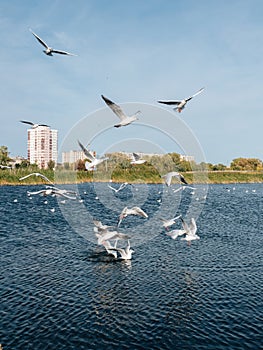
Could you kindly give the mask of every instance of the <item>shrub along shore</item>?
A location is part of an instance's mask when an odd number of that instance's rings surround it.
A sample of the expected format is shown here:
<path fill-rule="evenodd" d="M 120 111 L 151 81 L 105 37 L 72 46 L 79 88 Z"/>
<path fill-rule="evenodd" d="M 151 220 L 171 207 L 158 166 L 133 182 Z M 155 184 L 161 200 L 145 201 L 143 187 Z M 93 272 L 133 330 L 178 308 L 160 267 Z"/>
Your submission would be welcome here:
<path fill-rule="evenodd" d="M 48 170 L 37 170 L 48 178 L 53 182 L 57 184 L 83 183 L 88 182 L 109 182 L 109 181 L 121 183 L 125 182 L 134 183 L 163 183 L 163 180 L 157 170 L 149 169 L 149 171 L 145 171 L 145 169 L 140 169 L 140 167 L 133 167 L 133 168 L 115 172 L 99 171 L 90 172 L 84 171 L 70 171 L 60 170 L 56 171 Z M 181 172 L 181 173 L 189 184 L 198 183 L 218 184 L 239 183 L 263 183 L 263 171 L 235 171 L 227 170 L 225 171 L 197 171 Z M 49 184 L 40 177 L 36 176 L 31 176 L 22 181 L 19 181 L 20 178 L 33 172 L 28 169 L 0 169 L 0 185 L 28 185 Z M 174 183 L 178 183 L 178 179 L 173 179 Z"/>

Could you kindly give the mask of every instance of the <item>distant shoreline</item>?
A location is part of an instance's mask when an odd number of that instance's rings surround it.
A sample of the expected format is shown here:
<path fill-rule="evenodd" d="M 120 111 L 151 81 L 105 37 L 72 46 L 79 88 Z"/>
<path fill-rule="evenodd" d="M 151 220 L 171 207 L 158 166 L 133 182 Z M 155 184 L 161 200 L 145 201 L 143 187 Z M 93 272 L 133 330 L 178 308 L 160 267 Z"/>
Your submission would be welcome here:
<path fill-rule="evenodd" d="M 189 184 L 222 184 L 263 183 L 263 172 L 251 171 L 210 171 L 206 172 L 186 172 L 182 173 Z M 14 176 L 8 176 L 8 173 L 4 174 L 0 172 L 0 186 L 9 186 L 42 185 L 50 185 L 50 183 L 45 182 L 40 178 L 34 178 L 32 177 L 23 182 L 17 181 L 21 174 Z M 126 182 L 136 184 L 162 184 L 163 180 L 160 178 L 140 178 L 136 179 L 122 176 L 117 178 L 113 178 L 110 182 L 116 183 L 121 183 Z M 86 178 L 85 174 L 80 174 L 80 178 L 73 180 L 72 178 L 67 180 L 56 182 L 54 183 L 60 185 L 66 184 L 97 183 L 102 183 L 109 182 L 109 180 L 103 176 L 103 178 L 95 177 Z M 53 182 L 54 174 L 49 173 L 48 176 Z M 175 179 L 173 183 L 178 183 Z M 44 170 L 42 172 L 46 174 Z"/>

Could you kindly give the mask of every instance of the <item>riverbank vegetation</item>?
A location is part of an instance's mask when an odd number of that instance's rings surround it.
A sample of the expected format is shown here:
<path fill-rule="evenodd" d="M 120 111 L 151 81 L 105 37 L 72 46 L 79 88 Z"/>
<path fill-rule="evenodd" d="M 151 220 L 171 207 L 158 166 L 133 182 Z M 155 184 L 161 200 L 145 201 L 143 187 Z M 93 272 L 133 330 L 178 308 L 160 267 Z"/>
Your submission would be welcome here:
<path fill-rule="evenodd" d="M 131 165 L 129 155 L 122 153 L 113 153 L 105 155 L 110 159 L 100 164 L 94 171 L 85 171 L 85 160 L 80 160 L 73 164 L 58 164 L 54 171 L 54 163 L 52 160 L 47 169 L 39 169 L 36 164 L 31 164 L 27 161 L 17 164 L 13 164 L 8 152 L 7 147 L 3 146 L 0 149 L 0 185 L 8 185 L 15 184 L 19 185 L 30 184 L 41 184 L 45 183 L 41 177 L 33 176 L 19 182 L 20 178 L 34 172 L 40 172 L 55 183 L 98 182 L 106 182 L 110 181 L 117 182 L 144 183 L 164 183 L 161 176 L 171 171 L 178 171 L 183 175 L 188 183 L 232 183 L 263 182 L 263 164 L 261 160 L 254 158 L 235 158 L 228 167 L 223 164 L 197 163 L 193 160 L 189 161 L 177 153 L 172 153 L 161 155 L 142 155 L 146 162 L 140 165 Z M 4 167 L 12 164 L 11 169 L 6 167 Z M 173 179 L 175 183 L 178 180 Z"/>

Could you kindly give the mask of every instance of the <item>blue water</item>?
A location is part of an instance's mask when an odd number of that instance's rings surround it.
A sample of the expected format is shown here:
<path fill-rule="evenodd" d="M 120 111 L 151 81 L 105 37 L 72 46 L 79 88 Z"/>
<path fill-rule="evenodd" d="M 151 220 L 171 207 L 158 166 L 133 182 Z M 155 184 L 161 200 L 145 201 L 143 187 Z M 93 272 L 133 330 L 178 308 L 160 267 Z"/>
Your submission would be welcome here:
<path fill-rule="evenodd" d="M 130 240 L 135 252 L 130 263 L 112 260 L 93 240 L 93 226 L 88 214 L 82 223 L 78 204 L 108 225 L 116 221 L 114 209 L 105 207 L 107 195 L 116 208 L 131 204 L 136 194 L 135 187 L 113 197 L 101 183 L 97 185 L 99 196 L 104 192 L 104 201 L 94 198 L 96 190 L 89 184 L 83 184 L 78 187 L 84 203 L 70 202 L 61 205 L 55 198 L 28 197 L 25 191 L 40 189 L 44 186 L 0 186 L 0 299 L 0 341 L 4 350 L 101 349 L 263 349 L 262 323 L 263 307 L 262 303 L 263 283 L 262 255 L 263 251 L 263 186 L 259 184 L 213 185 L 209 187 L 206 199 L 183 190 L 180 194 L 172 194 L 167 214 L 171 208 L 186 215 L 189 207 L 193 207 L 193 213 L 200 212 L 197 218 L 199 240 L 189 245 L 180 239 L 174 240 L 166 235 L 158 218 L 158 211 L 165 189 L 160 185 L 149 185 L 141 206 L 149 215 L 149 226 L 145 226 L 146 219 L 128 217 L 123 223 L 123 232 L 135 229 L 135 238 Z M 69 208 L 73 222 L 66 221 L 63 208 Z M 143 188 L 138 185 L 138 193 L 143 194 Z M 77 221 L 80 227 L 76 229 Z"/>

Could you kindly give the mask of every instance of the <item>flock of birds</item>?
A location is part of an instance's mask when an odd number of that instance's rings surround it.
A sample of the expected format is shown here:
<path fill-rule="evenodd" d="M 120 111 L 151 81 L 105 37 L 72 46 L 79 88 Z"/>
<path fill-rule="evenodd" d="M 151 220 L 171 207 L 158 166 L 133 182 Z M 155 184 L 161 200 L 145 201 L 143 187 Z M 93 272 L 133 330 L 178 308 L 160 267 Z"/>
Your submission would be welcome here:
<path fill-rule="evenodd" d="M 94 230 L 98 245 L 102 245 L 105 249 L 107 253 L 117 259 L 131 260 L 134 251 L 131 247 L 130 243 L 131 237 L 119 231 L 122 221 L 129 215 L 137 215 L 147 219 L 148 215 L 140 207 L 136 206 L 131 208 L 125 207 L 120 214 L 116 226 L 111 226 L 103 225 L 101 221 L 94 220 Z M 180 236 L 184 236 L 183 239 L 189 242 L 200 238 L 196 233 L 197 227 L 193 217 L 189 225 L 185 222 L 181 215 L 171 219 L 160 219 L 163 223 L 167 235 L 174 239 Z M 28 196 L 36 195 L 49 196 L 57 196 L 72 200 L 78 199 L 78 194 L 73 191 L 57 188 L 54 183 L 41 173 L 32 173 L 19 179 L 22 181 L 31 176 L 39 176 L 49 183 L 44 189 L 32 192 L 28 191 Z M 129 125 L 137 120 L 141 111 L 136 112 L 129 117 L 120 106 L 103 95 L 101 97 L 106 104 L 119 119 L 119 122 L 113 126 L 117 128 Z M 108 159 L 107 157 L 96 158 L 94 154 L 79 141 L 78 142 L 79 145 L 86 157 L 85 167 L 87 171 L 94 171 L 98 165 Z M 203 87 L 191 96 L 182 100 L 166 101 L 158 101 L 158 103 L 175 106 L 174 111 L 181 113 L 190 100 L 201 93 L 205 89 Z M 172 171 L 162 176 L 167 187 L 170 187 L 173 177 L 177 178 L 181 185 L 178 191 L 183 190 L 187 187 L 191 188 L 183 176 L 180 172 Z M 50 57 L 54 54 L 77 56 L 66 51 L 54 49 L 30 29 L 31 33 L 44 48 L 43 52 Z M 139 165 L 147 162 L 140 157 L 137 153 L 132 153 L 131 165 Z M 34 129 L 40 126 L 49 127 L 47 124 L 37 124 L 30 121 L 20 120 L 21 123 L 28 124 Z M 116 193 L 120 192 L 129 184 L 125 182 L 117 188 L 108 185 L 109 188 Z M 183 228 L 169 231 L 170 227 L 175 224 L 180 219 Z M 123 240 L 127 242 L 124 248 L 118 247 L 118 240 Z M 3 168 L 7 166 L 0 166 Z"/>

